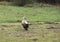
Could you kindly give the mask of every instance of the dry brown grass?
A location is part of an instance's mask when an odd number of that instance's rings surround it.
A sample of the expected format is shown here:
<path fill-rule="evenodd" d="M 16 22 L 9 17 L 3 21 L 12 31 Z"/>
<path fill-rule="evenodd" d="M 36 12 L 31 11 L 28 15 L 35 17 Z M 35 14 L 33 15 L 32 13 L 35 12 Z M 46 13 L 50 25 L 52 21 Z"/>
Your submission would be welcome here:
<path fill-rule="evenodd" d="M 41 24 L 40 22 L 38 23 L 34 22 L 36 23 L 31 23 L 30 27 L 29 25 L 29 30 L 27 31 L 24 30 L 21 24 L 22 23 L 0 23 L 0 42 L 60 42 L 60 23 L 56 24 L 57 23 L 52 24 L 48 24 L 43 22 Z M 52 29 L 52 27 L 53 27 L 53 28 Z"/>

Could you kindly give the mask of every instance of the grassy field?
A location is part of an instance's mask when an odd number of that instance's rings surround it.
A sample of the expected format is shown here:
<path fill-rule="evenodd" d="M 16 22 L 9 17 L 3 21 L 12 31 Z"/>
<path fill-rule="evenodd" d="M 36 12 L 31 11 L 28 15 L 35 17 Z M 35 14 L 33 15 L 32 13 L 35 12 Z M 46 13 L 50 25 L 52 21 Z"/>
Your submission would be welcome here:
<path fill-rule="evenodd" d="M 10 6 L 6 6 L 0 5 L 0 42 L 60 42 L 60 7 L 22 7 Z M 25 31 L 20 22 L 18 21 L 21 21 L 23 16 L 25 15 L 27 19 L 31 24 L 30 23 L 28 31 Z"/>
<path fill-rule="evenodd" d="M 60 7 L 36 7 L 38 8 L 34 7 L 30 8 L 32 7 L 22 7 L 10 6 L 4 6 L 0 5 L 0 22 L 16 22 L 21 21 L 23 16 L 25 15 L 28 21 L 58 21 L 56 22 L 60 21 Z"/>
<path fill-rule="evenodd" d="M 60 23 L 56 24 L 57 23 L 51 24 L 42 23 L 38 23 L 34 22 L 36 23 L 32 23 L 32 25 L 30 25 L 28 31 L 25 31 L 21 25 L 20 23 L 0 23 L 0 42 L 60 42 Z"/>

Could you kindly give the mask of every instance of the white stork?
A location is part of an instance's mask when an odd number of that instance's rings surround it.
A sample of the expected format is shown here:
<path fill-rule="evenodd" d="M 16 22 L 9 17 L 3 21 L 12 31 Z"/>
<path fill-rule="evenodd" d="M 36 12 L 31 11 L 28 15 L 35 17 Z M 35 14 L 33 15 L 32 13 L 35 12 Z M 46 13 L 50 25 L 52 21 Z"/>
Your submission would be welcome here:
<path fill-rule="evenodd" d="M 26 19 L 24 15 L 22 22 L 22 24 L 23 28 L 27 31 L 29 26 L 28 21 L 27 23 Z"/>

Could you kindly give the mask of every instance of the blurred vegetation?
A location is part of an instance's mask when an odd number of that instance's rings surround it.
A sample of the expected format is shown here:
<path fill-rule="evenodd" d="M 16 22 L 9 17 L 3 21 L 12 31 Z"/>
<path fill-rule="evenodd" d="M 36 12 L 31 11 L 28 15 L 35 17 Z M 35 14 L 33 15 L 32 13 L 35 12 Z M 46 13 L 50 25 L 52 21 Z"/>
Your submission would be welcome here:
<path fill-rule="evenodd" d="M 26 5 L 31 6 L 39 5 L 41 3 L 48 4 L 57 5 L 55 4 L 59 5 L 60 4 L 60 0 L 0 0 L 0 5 L 3 5 L 1 4 L 6 5 L 11 5 L 24 6 L 28 6 Z"/>

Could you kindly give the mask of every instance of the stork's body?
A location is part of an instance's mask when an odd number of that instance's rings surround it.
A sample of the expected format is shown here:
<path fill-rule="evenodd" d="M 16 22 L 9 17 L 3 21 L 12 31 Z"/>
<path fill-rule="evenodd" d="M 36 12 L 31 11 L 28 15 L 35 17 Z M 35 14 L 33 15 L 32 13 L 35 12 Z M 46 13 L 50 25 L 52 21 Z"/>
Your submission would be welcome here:
<path fill-rule="evenodd" d="M 25 17 L 23 17 L 22 24 L 23 28 L 26 30 L 28 30 L 29 25 L 28 22 L 27 22 Z"/>

